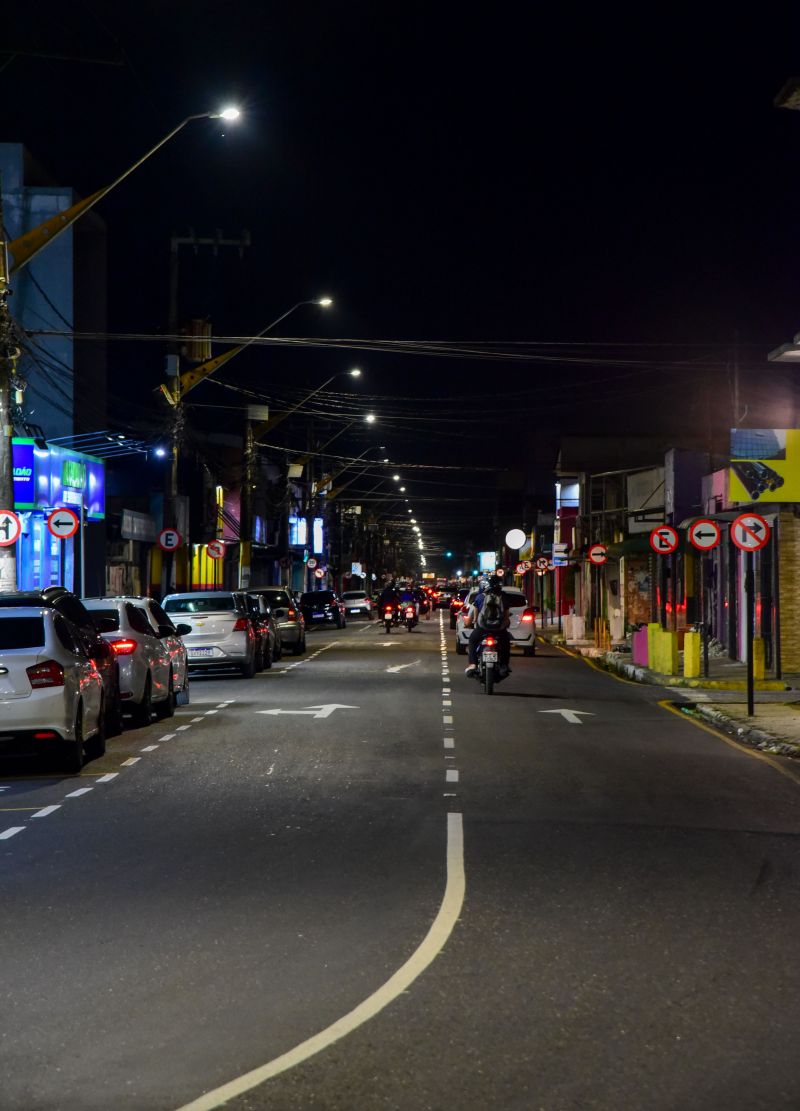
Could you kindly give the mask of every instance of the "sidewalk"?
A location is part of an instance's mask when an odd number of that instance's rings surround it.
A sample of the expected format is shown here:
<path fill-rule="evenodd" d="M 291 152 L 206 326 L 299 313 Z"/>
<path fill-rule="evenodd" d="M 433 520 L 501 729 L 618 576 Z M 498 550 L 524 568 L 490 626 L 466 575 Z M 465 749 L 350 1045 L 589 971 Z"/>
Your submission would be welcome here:
<path fill-rule="evenodd" d="M 662 687 L 666 695 L 687 714 L 700 717 L 741 742 L 767 752 L 800 758 L 800 675 L 792 675 L 780 680 L 762 680 L 755 683 L 755 715 L 747 717 L 746 665 L 723 656 L 709 659 L 709 676 L 688 680 L 680 676 L 663 675 L 632 663 L 628 653 L 599 651 L 592 642 L 566 643 L 554 625 L 538 631 L 542 638 L 572 653 L 592 659 L 597 665 L 631 681 Z"/>

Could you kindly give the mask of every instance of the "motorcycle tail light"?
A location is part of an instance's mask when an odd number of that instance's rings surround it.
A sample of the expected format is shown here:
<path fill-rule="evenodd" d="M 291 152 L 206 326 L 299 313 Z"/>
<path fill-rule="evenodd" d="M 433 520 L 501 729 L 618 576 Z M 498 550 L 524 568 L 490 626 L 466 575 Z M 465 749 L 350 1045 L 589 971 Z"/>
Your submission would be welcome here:
<path fill-rule="evenodd" d="M 241 617 L 236 620 L 232 631 L 247 631 L 248 627 L 248 618 Z"/>
<path fill-rule="evenodd" d="M 414 612 L 414 611 L 413 607 L 407 607 L 406 612 L 405 610 L 406 616 L 413 616 Z"/>
<path fill-rule="evenodd" d="M 392 611 L 392 607 L 390 606 L 386 606 L 385 608 L 385 612 L 387 613 L 391 613 Z"/>
<path fill-rule="evenodd" d="M 488 647 L 492 647 L 496 645 L 496 640 L 492 637 L 486 637 L 483 642 L 484 645 Z"/>
<path fill-rule="evenodd" d="M 63 668 L 57 661 L 50 660 L 27 668 L 26 671 L 31 687 L 35 689 L 64 686 L 64 673 Z"/>
<path fill-rule="evenodd" d="M 111 642 L 112 649 L 117 656 L 125 656 L 132 655 L 138 647 L 137 641 L 127 638 L 122 638 Z"/>

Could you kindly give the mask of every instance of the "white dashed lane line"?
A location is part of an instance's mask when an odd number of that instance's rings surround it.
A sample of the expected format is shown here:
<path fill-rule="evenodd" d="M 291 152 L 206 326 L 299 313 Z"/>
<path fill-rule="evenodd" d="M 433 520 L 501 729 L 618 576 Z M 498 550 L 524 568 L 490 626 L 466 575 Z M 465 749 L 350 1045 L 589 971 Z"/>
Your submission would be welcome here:
<path fill-rule="evenodd" d="M 25 827 L 23 825 L 18 827 L 10 827 L 0 833 L 0 840 L 5 840 L 10 838 L 23 831 Z"/>
<path fill-rule="evenodd" d="M 94 789 L 90 787 L 83 787 L 85 788 L 80 788 L 66 795 L 65 798 L 75 798 L 80 797 L 92 791 Z M 97 782 L 101 782 L 102 780 L 98 778 Z"/>
<path fill-rule="evenodd" d="M 61 803 L 44 807 L 30 816 L 35 819 L 46 817 L 61 808 Z"/>

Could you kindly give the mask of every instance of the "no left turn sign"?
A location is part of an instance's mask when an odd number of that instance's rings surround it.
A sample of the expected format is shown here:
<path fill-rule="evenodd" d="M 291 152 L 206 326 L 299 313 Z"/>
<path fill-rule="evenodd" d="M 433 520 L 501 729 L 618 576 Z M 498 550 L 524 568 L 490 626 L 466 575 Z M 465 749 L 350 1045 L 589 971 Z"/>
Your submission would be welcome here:
<path fill-rule="evenodd" d="M 321 579 L 325 577 L 326 572 L 322 568 L 318 567 L 314 570 L 314 574 L 316 578 Z"/>
<path fill-rule="evenodd" d="M 701 551 L 707 551 L 711 550 L 719 545 L 721 537 L 720 527 L 717 523 L 709 519 L 699 519 L 690 526 L 688 536 L 690 543 L 697 549 Z"/>
<path fill-rule="evenodd" d="M 591 546 L 588 551 L 588 560 L 594 565 L 598 566 L 606 563 L 608 558 L 606 545 L 597 543 Z"/>
<path fill-rule="evenodd" d="M 212 540 L 207 545 L 207 554 L 210 559 L 223 559 L 225 552 L 224 542 L 220 540 Z"/>
<path fill-rule="evenodd" d="M 11 510 L 0 509 L 0 546 L 6 547 L 14 545 L 19 538 L 22 528 L 20 518 Z"/>
<path fill-rule="evenodd" d="M 678 534 L 673 527 L 666 525 L 660 525 L 652 530 L 650 534 L 650 547 L 658 554 L 670 554 L 676 550 L 678 546 L 679 540 Z"/>
<path fill-rule="evenodd" d="M 175 529 L 171 528 L 166 528 L 161 531 L 158 540 L 158 544 L 161 549 L 168 552 L 173 551 L 180 547 L 183 543 L 182 535 Z"/>
<path fill-rule="evenodd" d="M 71 509 L 62 507 L 53 511 L 47 518 L 47 528 L 54 537 L 63 540 L 71 538 L 78 531 L 80 524 L 78 514 Z"/>
<path fill-rule="evenodd" d="M 744 551 L 756 551 L 764 548 L 770 539 L 771 528 L 765 519 L 756 513 L 745 513 L 736 518 L 731 525 L 731 539 L 735 546 Z"/>

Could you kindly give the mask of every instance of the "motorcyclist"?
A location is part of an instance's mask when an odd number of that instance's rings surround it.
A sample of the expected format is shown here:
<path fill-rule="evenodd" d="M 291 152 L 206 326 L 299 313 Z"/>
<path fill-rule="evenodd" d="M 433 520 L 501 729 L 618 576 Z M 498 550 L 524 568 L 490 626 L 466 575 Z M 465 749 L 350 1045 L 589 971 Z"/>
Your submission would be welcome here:
<path fill-rule="evenodd" d="M 479 585 L 479 591 L 470 606 L 464 619 L 464 626 L 472 629 L 468 644 L 468 655 L 469 663 L 465 671 L 466 676 L 473 676 L 477 668 L 477 650 L 480 643 L 490 633 L 496 637 L 498 645 L 498 661 L 502 675 L 510 672 L 510 637 L 508 631 L 510 620 L 508 600 L 502 592 L 502 582 L 496 574 L 487 581 L 483 580 Z M 489 593 L 498 595 L 502 606 L 502 622 L 500 630 L 481 628 L 480 614 Z"/>
<path fill-rule="evenodd" d="M 379 603 L 379 608 L 380 616 L 383 617 L 386 607 L 391 605 L 393 612 L 393 618 L 398 614 L 400 603 L 400 595 L 395 581 L 391 580 L 383 590 L 380 596 Z"/>

